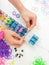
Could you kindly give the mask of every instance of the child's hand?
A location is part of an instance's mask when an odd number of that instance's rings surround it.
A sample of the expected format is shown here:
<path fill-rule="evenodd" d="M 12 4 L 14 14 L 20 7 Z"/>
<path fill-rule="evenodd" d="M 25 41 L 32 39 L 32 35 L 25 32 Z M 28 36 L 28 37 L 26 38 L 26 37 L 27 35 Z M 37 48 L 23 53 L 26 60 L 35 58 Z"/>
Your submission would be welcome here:
<path fill-rule="evenodd" d="M 36 18 L 37 18 L 35 14 L 26 9 L 22 10 L 21 13 L 22 17 L 26 23 L 27 28 L 29 28 L 31 30 L 36 24 Z"/>
<path fill-rule="evenodd" d="M 4 29 L 5 36 L 4 34 L 4 39 L 5 37 L 6 41 L 9 41 L 7 42 L 11 44 L 9 45 L 15 45 L 13 46 L 19 47 L 23 44 L 24 40 L 24 39 L 14 32 L 6 29 L 5 31 Z M 16 41 L 16 39 L 17 39 L 17 40 Z"/>
<path fill-rule="evenodd" d="M 35 14 L 26 9 L 23 5 L 20 0 L 9 0 L 9 2 L 11 2 L 19 11 L 21 13 L 22 17 L 26 23 L 26 26 L 31 30 L 36 24 L 36 18 L 37 18 Z"/>

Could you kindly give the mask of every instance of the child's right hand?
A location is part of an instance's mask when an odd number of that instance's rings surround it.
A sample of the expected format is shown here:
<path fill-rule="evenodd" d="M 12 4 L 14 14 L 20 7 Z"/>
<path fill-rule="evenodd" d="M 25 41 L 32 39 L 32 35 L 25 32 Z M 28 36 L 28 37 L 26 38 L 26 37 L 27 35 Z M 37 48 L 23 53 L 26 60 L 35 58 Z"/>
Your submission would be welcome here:
<path fill-rule="evenodd" d="M 5 33 L 4 38 L 8 43 L 11 43 L 9 44 L 17 47 L 19 47 L 24 43 L 24 39 L 21 37 L 19 36 L 21 35 L 19 35 L 13 31 L 5 29 L 4 32 Z M 16 38 L 17 38 L 17 39 L 16 40 Z"/>

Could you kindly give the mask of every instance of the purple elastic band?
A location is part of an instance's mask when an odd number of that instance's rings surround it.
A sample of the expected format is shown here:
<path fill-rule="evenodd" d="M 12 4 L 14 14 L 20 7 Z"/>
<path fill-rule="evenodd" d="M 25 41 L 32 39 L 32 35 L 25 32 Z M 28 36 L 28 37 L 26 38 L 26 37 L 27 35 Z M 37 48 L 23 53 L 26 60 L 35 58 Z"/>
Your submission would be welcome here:
<path fill-rule="evenodd" d="M 0 40 L 0 57 L 5 57 L 6 59 L 10 58 L 12 51 L 9 45 L 8 46 L 4 40 Z"/>

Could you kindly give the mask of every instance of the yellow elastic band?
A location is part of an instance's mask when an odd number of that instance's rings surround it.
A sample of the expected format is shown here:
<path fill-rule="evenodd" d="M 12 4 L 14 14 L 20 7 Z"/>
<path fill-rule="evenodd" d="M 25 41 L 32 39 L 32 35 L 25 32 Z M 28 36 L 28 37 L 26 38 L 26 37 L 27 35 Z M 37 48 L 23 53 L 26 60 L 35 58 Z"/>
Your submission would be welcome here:
<path fill-rule="evenodd" d="M 4 20 L 4 16 L 5 17 L 3 14 L 1 17 L 0 15 L 0 20 Z"/>
<path fill-rule="evenodd" d="M 6 18 L 3 20 L 5 24 L 9 19 L 8 17 L 5 17 Z"/>
<path fill-rule="evenodd" d="M 0 31 L 2 31 L 6 29 L 7 28 L 5 28 L 0 25 Z"/>

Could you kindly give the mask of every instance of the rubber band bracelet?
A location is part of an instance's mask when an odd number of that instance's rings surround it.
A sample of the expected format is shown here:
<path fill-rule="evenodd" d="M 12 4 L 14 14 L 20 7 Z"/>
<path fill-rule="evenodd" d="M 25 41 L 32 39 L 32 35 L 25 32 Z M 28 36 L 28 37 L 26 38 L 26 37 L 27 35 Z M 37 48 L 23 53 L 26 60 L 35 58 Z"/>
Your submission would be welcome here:
<path fill-rule="evenodd" d="M 3 39 L 4 37 L 4 32 L 5 28 L 0 25 L 0 39 Z"/>

